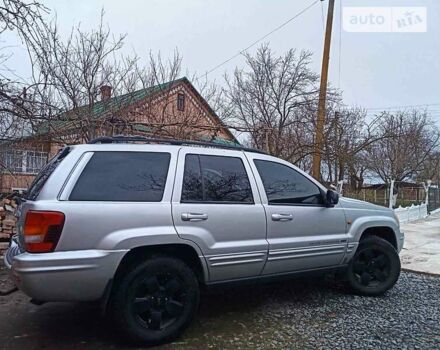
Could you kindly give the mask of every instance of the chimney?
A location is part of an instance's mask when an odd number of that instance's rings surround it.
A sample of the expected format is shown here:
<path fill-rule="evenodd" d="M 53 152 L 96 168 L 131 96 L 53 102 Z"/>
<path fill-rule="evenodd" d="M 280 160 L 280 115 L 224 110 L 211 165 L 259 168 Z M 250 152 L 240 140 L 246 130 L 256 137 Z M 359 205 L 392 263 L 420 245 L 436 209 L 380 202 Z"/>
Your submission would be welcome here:
<path fill-rule="evenodd" d="M 103 101 L 107 100 L 111 97 L 111 93 L 112 87 L 108 85 L 103 85 L 100 87 L 101 97 L 101 101 Z"/>

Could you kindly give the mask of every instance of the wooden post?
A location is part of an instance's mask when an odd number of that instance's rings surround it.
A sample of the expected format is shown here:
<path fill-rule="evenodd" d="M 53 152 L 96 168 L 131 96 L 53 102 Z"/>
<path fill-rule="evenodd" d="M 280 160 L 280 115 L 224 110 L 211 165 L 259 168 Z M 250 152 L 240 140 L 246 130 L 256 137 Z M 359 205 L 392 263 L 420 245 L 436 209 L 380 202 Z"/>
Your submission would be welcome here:
<path fill-rule="evenodd" d="M 315 141 L 313 159 L 312 175 L 317 179 L 320 180 L 321 176 L 321 154 L 323 147 L 323 136 L 326 112 L 326 100 L 328 76 L 329 58 L 331 42 L 331 36 L 334 10 L 335 0 L 329 0 L 325 38 L 321 73 L 320 88 L 318 107 L 318 112 L 315 136 Z"/>

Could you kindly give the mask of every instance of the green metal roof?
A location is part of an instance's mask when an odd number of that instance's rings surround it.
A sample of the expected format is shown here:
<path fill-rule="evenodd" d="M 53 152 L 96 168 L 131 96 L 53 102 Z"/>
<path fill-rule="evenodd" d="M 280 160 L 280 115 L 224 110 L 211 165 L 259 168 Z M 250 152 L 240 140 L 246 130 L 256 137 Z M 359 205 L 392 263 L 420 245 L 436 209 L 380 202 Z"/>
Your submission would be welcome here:
<path fill-rule="evenodd" d="M 137 102 L 157 92 L 168 89 L 170 86 L 183 81 L 187 81 L 186 77 L 158 85 L 122 95 L 114 97 L 104 101 L 99 101 L 91 105 L 82 106 L 64 113 L 56 120 L 43 122 L 37 126 L 36 134 L 41 135 L 50 132 L 50 129 L 56 130 L 60 130 L 70 126 L 74 126 L 75 120 L 70 119 L 68 115 L 74 115 L 76 119 L 80 120 L 81 115 L 88 116 L 92 118 L 97 119 L 103 116 L 108 112 L 114 112 Z"/>
<path fill-rule="evenodd" d="M 144 132 L 150 132 L 154 131 L 153 128 L 151 128 L 142 124 L 134 124 L 130 127 L 134 130 Z"/>

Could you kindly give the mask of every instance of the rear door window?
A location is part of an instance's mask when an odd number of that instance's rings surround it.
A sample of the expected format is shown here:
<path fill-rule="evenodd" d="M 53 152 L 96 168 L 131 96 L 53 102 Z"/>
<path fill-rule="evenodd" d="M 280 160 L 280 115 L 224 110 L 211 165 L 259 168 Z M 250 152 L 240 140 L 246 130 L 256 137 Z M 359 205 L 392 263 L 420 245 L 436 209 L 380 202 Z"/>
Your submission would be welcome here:
<path fill-rule="evenodd" d="M 228 203 L 253 203 L 253 197 L 248 175 L 241 159 L 237 157 L 233 157 L 202 155 L 187 154 L 185 160 L 185 164 L 182 195 L 181 202 Z"/>
<path fill-rule="evenodd" d="M 85 167 L 70 195 L 69 200 L 74 201 L 122 201 L 145 202 L 158 202 L 162 200 L 168 172 L 170 160 L 170 153 L 148 152 L 95 152 Z"/>

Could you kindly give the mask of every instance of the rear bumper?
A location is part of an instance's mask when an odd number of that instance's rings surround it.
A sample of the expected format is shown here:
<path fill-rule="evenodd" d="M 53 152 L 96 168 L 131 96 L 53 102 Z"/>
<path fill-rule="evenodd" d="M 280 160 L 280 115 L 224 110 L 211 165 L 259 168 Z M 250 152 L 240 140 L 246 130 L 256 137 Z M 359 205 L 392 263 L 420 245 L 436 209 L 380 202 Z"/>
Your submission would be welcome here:
<path fill-rule="evenodd" d="M 16 243 L 12 241 L 11 246 L 5 254 L 5 264 L 10 270 L 10 275 L 19 289 L 32 298 L 41 301 L 90 301 L 97 300 L 103 295 L 106 285 L 113 276 L 122 258 L 127 250 L 106 251 L 102 250 L 89 250 L 47 253 L 39 254 L 21 253 Z"/>

